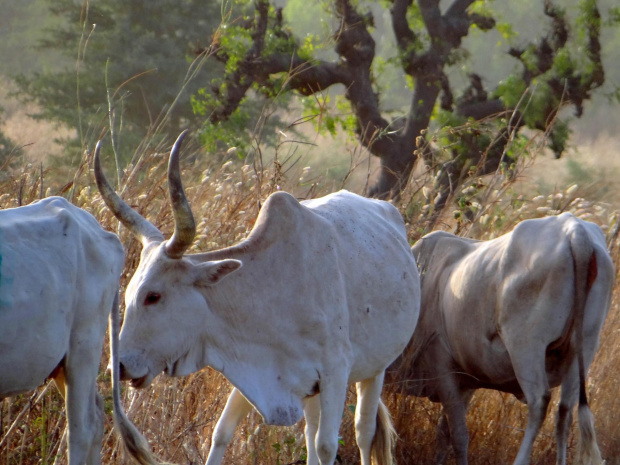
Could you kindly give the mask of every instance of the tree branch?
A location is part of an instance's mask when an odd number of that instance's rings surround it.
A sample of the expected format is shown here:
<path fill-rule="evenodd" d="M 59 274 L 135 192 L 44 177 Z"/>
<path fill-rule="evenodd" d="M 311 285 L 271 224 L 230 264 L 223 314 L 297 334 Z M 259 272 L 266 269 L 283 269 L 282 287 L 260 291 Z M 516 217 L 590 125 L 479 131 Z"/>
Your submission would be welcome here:
<path fill-rule="evenodd" d="M 468 118 L 472 118 L 477 121 L 508 111 L 500 99 L 493 99 L 479 102 L 465 103 L 456 108 L 457 113 L 462 116 Z"/>
<path fill-rule="evenodd" d="M 353 79 L 349 70 L 345 67 L 338 63 L 319 61 L 312 62 L 301 59 L 298 55 L 274 54 L 264 58 L 255 60 L 251 65 L 252 69 L 248 70 L 259 79 L 265 79 L 271 75 L 284 72 L 288 74 L 287 87 L 307 96 L 324 90 L 335 84 L 350 85 Z"/>
<path fill-rule="evenodd" d="M 227 78 L 228 84 L 226 88 L 226 96 L 223 98 L 224 104 L 214 110 L 209 117 L 211 122 L 216 123 L 228 119 L 233 112 L 237 109 L 241 101 L 252 84 L 252 80 L 247 78 L 244 66 L 257 59 L 261 55 L 264 45 L 264 41 L 268 23 L 268 16 L 269 4 L 268 0 L 257 0 L 256 6 L 257 16 L 253 25 L 245 26 L 252 29 L 252 46 L 243 59 L 241 66 L 231 76 Z M 218 59 L 222 61 L 227 62 L 230 57 L 218 49 L 215 54 Z M 220 94 L 219 88 L 213 88 L 214 93 Z"/>
<path fill-rule="evenodd" d="M 474 0 L 454 0 L 450 7 L 446 11 L 446 16 L 450 17 L 455 16 L 461 16 L 466 13 L 467 8 L 472 4 Z"/>
<path fill-rule="evenodd" d="M 375 51 L 375 44 L 374 40 L 368 31 L 364 20 L 351 4 L 349 0 L 336 0 L 337 12 L 340 18 L 340 26 L 335 35 L 337 52 L 341 57 L 343 63 L 352 79 L 346 90 L 346 97 L 350 101 L 357 118 L 357 132 L 362 144 L 374 154 L 382 158 L 392 143 L 386 135 L 389 124 L 381 115 L 378 99 L 372 86 L 371 67 Z"/>
<path fill-rule="evenodd" d="M 392 25 L 396 42 L 403 57 L 402 61 L 404 64 L 405 71 L 408 75 L 412 75 L 415 71 L 411 65 L 414 61 L 416 57 L 415 47 L 418 41 L 417 37 L 408 25 L 407 16 L 407 12 L 413 0 L 392 0 L 393 5 L 390 10 L 392 21 Z"/>
<path fill-rule="evenodd" d="M 362 67 L 370 69 L 375 53 L 375 42 L 367 29 L 365 19 L 354 9 L 349 0 L 336 0 L 336 6 L 337 12 L 341 20 L 340 27 L 336 34 L 336 52 L 353 67 Z"/>

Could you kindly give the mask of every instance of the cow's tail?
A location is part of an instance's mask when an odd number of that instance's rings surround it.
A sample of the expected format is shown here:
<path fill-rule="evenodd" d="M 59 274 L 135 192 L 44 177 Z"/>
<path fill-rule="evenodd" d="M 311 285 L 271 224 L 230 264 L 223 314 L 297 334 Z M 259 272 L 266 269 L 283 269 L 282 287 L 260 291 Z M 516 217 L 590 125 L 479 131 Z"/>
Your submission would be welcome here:
<path fill-rule="evenodd" d="M 377 415 L 376 432 L 373 440 L 371 453 L 374 465 L 393 465 L 393 449 L 396 436 L 396 432 L 392 424 L 390 412 L 380 398 L 379 401 Z"/>
<path fill-rule="evenodd" d="M 580 433 L 578 458 L 577 463 L 588 465 L 599 465 L 603 463 L 600 451 L 597 444 L 593 415 L 588 404 L 586 389 L 586 369 L 584 358 L 584 326 L 587 296 L 597 276 L 597 263 L 596 254 L 589 237 L 580 224 L 571 239 L 571 250 L 573 257 L 575 281 L 575 298 L 574 302 L 576 355 L 578 360 L 579 380 L 579 392 L 578 421 Z"/>
<path fill-rule="evenodd" d="M 119 297 L 117 292 L 110 317 L 110 341 L 111 363 L 113 396 L 114 418 L 114 424 L 117 432 L 120 436 L 123 444 L 127 452 L 141 465 L 170 465 L 161 462 L 154 456 L 146 439 L 127 417 L 122 406 L 120 396 L 120 365 L 118 352 L 120 325 Z"/>

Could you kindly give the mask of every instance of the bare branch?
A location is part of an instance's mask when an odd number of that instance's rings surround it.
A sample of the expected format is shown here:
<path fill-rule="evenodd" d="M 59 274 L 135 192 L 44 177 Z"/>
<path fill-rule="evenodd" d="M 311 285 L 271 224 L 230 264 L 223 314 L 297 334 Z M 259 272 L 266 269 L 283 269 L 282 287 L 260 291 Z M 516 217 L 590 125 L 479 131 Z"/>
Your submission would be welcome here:
<path fill-rule="evenodd" d="M 445 35 L 445 31 L 443 19 L 439 7 L 439 0 L 419 0 L 419 7 L 427 30 L 432 40 L 436 41 Z"/>
<path fill-rule="evenodd" d="M 466 13 L 467 8 L 475 1 L 473 0 L 455 0 L 451 5 L 446 11 L 446 15 L 451 17 L 452 16 L 461 16 Z"/>
<path fill-rule="evenodd" d="M 292 56 L 288 56 L 284 54 L 273 54 L 263 59 L 259 59 L 252 63 L 253 73 L 258 79 L 265 79 L 271 75 L 284 72 L 288 74 L 287 86 L 291 89 L 295 90 L 304 95 L 310 95 L 324 90 L 335 84 L 342 84 L 346 86 L 350 85 L 353 79 L 348 69 L 340 64 L 336 63 L 321 61 L 312 62 L 304 60 L 296 55 Z"/>
<path fill-rule="evenodd" d="M 415 46 L 418 40 L 416 35 L 409 26 L 407 19 L 407 12 L 413 0 L 393 0 L 393 4 L 390 11 L 392 19 L 392 25 L 396 41 L 402 54 L 403 54 L 405 63 L 411 63 L 415 58 Z M 414 71 L 407 68 L 406 72 L 411 75 Z"/>
<path fill-rule="evenodd" d="M 252 39 L 253 45 L 250 51 L 250 56 L 259 57 L 264 47 L 265 36 L 268 24 L 268 18 L 269 4 L 268 0 L 257 0 L 256 7 L 258 15 L 256 22 L 256 26 L 253 28 Z"/>
<path fill-rule="evenodd" d="M 498 99 L 497 99 L 468 103 L 462 105 L 457 108 L 457 113 L 467 118 L 472 118 L 475 120 L 479 120 L 493 116 L 507 111 L 503 103 Z"/>
<path fill-rule="evenodd" d="M 358 120 L 358 134 L 363 145 L 370 149 L 373 154 L 383 156 L 387 148 L 391 143 L 385 136 L 389 123 L 382 117 L 379 106 L 379 102 L 372 87 L 371 66 L 375 50 L 375 43 L 366 26 L 366 22 L 351 4 L 349 0 L 336 0 L 337 10 L 341 20 L 340 27 L 335 36 L 337 53 L 342 57 L 344 66 L 348 69 L 352 78 L 345 95 L 351 103 Z"/>
<path fill-rule="evenodd" d="M 337 12 L 341 20 L 340 27 L 336 34 L 336 52 L 351 66 L 369 68 L 374 58 L 375 52 L 375 42 L 367 29 L 364 18 L 354 9 L 349 0 L 336 0 Z"/>

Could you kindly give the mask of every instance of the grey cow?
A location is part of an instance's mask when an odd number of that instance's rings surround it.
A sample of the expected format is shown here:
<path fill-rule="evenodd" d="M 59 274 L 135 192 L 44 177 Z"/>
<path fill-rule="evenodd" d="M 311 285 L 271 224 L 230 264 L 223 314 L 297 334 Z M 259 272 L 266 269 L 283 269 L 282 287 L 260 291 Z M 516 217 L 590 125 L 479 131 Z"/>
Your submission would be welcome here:
<path fill-rule="evenodd" d="M 422 301 L 419 323 L 406 353 L 389 370 L 388 379 L 412 395 L 425 396 L 442 403 L 443 411 L 437 435 L 438 448 L 437 463 L 444 463 L 449 445 L 453 446 L 458 465 L 466 465 L 469 436 L 465 421 L 468 404 L 475 389 L 486 388 L 511 393 L 528 404 L 528 422 L 515 465 L 528 465 L 534 440 L 546 415 L 551 388 L 562 385 L 556 428 L 557 464 L 564 465 L 573 406 L 579 401 L 579 423 L 581 434 L 581 463 L 599 465 L 601 459 L 594 432 L 593 418 L 587 403 L 585 384 L 588 370 L 598 346 L 600 332 L 609 308 L 614 277 L 614 267 L 606 248 L 604 235 L 597 225 L 565 213 L 558 216 L 523 221 L 511 232 L 494 240 L 479 241 L 458 237 L 446 232 L 434 232 L 423 237 L 412 249 L 421 271 Z"/>

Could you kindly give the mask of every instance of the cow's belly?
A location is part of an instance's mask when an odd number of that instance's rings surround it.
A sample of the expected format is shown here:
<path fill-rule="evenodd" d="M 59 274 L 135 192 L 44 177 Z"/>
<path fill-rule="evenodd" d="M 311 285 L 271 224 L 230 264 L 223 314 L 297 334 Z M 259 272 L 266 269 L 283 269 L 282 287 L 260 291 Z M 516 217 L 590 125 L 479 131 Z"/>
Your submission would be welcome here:
<path fill-rule="evenodd" d="M 466 340 L 467 344 L 463 343 L 453 350 L 453 354 L 463 374 L 462 383 L 473 388 L 480 387 L 497 389 L 506 392 L 512 392 L 515 388 L 516 378 L 510 357 L 505 345 L 497 333 L 477 340 L 473 339 Z"/>
<path fill-rule="evenodd" d="M 45 381 L 62 360 L 66 352 L 58 345 L 50 347 L 50 343 L 46 345 L 44 340 L 41 345 L 20 346 L 7 351 L 3 350 L 0 356 L 0 398 L 8 397 L 35 389 Z"/>
<path fill-rule="evenodd" d="M 365 307 L 357 313 L 359 317 L 358 323 L 352 332 L 355 336 L 351 342 L 353 357 L 349 382 L 352 383 L 371 378 L 384 371 L 402 352 L 410 340 L 416 325 L 418 314 L 418 307 L 391 309 L 383 311 L 375 307 Z"/>
<path fill-rule="evenodd" d="M 462 372 L 461 383 L 464 387 L 493 389 L 513 394 L 518 397 L 522 397 L 522 390 L 519 384 L 513 368 L 512 361 L 507 349 L 499 335 L 495 334 L 493 337 L 477 340 L 479 341 L 470 340 L 468 345 L 462 344 L 458 347 L 459 351 L 454 354 L 457 361 L 456 371 Z M 561 349 L 553 350 L 549 349 L 545 355 L 545 362 L 548 381 L 551 388 L 559 386 L 566 375 L 574 358 L 568 357 Z"/>
<path fill-rule="evenodd" d="M 61 318 L 62 314 L 54 309 L 46 308 L 42 304 L 42 308 L 27 308 L 16 306 L 11 309 L 0 308 L 0 397 L 6 397 L 34 389 L 46 379 L 58 365 L 65 355 L 69 344 L 70 329 L 68 320 Z"/>

